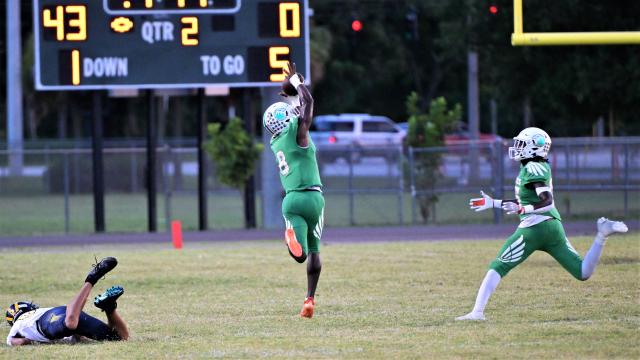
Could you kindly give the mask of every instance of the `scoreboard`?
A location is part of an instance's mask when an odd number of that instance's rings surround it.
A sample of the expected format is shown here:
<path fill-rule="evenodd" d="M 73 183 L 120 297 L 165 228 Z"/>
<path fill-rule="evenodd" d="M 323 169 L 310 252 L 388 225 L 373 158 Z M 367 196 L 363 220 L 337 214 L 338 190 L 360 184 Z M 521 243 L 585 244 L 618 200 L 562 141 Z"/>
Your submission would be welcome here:
<path fill-rule="evenodd" d="M 34 0 L 35 72 L 36 89 L 41 90 L 69 90 L 135 88 L 191 88 L 221 85 L 236 87 L 258 87 L 278 85 L 284 78 L 282 70 L 288 61 L 293 61 L 306 78 L 310 79 L 308 8 L 307 0 Z"/>

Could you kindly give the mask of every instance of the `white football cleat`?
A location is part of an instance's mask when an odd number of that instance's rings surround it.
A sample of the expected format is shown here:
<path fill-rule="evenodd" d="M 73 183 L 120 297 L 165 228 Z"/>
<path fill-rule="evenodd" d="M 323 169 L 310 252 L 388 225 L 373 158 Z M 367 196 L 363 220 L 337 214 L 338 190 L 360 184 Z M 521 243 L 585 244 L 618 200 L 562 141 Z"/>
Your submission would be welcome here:
<path fill-rule="evenodd" d="M 483 313 L 475 312 L 471 312 L 463 316 L 458 317 L 454 320 L 459 321 L 469 320 L 476 321 L 482 321 L 486 320 L 486 319 Z"/>
<path fill-rule="evenodd" d="M 623 222 L 619 221 L 611 221 L 606 218 L 602 217 L 598 219 L 597 224 L 598 233 L 605 237 L 615 233 L 625 233 L 628 231 L 628 227 Z"/>

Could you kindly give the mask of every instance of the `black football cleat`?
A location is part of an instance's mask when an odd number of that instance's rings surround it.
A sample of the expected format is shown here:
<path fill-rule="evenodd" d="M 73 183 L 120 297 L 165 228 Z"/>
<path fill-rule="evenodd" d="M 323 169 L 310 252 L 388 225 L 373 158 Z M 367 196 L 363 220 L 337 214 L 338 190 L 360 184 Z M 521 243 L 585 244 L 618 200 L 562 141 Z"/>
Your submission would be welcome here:
<path fill-rule="evenodd" d="M 96 264 L 94 265 L 93 269 L 89 272 L 85 281 L 91 283 L 94 287 L 98 280 L 99 280 L 103 277 L 110 271 L 116 267 L 117 263 L 116 258 L 112 257 L 106 257 Z"/>
<path fill-rule="evenodd" d="M 117 307 L 116 301 L 124 292 L 123 287 L 119 286 L 112 286 L 103 293 L 95 297 L 94 301 L 94 305 L 102 310 L 108 314 L 112 313 Z"/>

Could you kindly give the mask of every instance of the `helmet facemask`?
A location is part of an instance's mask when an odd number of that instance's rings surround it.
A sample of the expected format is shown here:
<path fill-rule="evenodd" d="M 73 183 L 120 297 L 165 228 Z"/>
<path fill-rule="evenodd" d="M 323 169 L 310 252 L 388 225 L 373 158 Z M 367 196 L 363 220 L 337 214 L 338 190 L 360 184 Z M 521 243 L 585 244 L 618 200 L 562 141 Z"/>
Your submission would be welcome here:
<path fill-rule="evenodd" d="M 526 158 L 523 154 L 526 145 L 526 141 L 520 140 L 516 138 L 515 140 L 514 138 L 514 145 L 513 147 L 509 147 L 509 158 L 515 160 L 521 160 Z"/>

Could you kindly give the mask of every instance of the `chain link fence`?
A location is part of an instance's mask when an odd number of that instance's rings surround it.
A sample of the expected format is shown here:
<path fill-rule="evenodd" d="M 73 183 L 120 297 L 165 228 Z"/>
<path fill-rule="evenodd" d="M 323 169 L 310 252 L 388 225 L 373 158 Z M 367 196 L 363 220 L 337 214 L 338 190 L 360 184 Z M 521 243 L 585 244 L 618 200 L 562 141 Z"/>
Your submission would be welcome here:
<path fill-rule="evenodd" d="M 451 224 L 516 221 L 516 217 L 503 217 L 502 211 L 476 213 L 468 209 L 468 198 L 479 197 L 479 191 L 483 190 L 497 198 L 514 198 L 513 187 L 520 165 L 507 157 L 508 144 L 500 141 L 474 143 L 433 148 L 328 146 L 318 147 L 318 161 L 325 189 L 326 203 L 325 217 L 327 226 L 370 226 L 416 224 Z M 0 234 L 9 235 L 64 233 L 88 233 L 93 231 L 92 156 L 87 144 L 61 145 L 42 143 L 19 153 L 0 150 Z M 585 219 L 604 216 L 640 219 L 640 137 L 620 138 L 555 138 L 549 158 L 553 173 L 553 184 L 556 205 L 564 219 Z M 146 170 L 146 152 L 142 143 L 106 142 L 104 154 L 106 229 L 111 232 L 147 231 Z M 185 229 L 197 229 L 197 150 L 191 144 L 169 143 L 157 149 L 158 229 L 168 229 L 171 219 L 180 219 Z M 209 225 L 210 229 L 239 228 L 244 226 L 243 198 L 240 192 L 220 184 L 215 177 L 215 163 L 209 162 L 207 181 Z M 261 181 L 257 173 L 256 183 L 257 219 L 261 227 Z M 10 167 L 10 157 L 19 156 L 22 161 L 19 171 Z"/>

